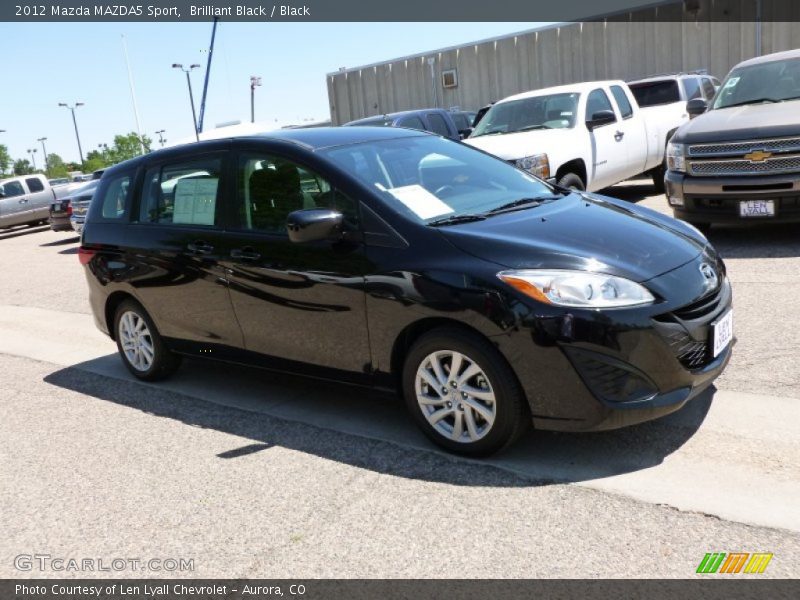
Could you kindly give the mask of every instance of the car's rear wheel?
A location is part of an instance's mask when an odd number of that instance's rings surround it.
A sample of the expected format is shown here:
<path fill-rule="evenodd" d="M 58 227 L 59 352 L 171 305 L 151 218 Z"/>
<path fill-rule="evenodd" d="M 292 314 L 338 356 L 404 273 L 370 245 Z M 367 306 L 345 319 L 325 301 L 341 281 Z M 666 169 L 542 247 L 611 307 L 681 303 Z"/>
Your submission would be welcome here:
<path fill-rule="evenodd" d="M 432 441 L 452 452 L 473 456 L 490 455 L 508 446 L 526 430 L 530 422 L 524 395 L 513 371 L 499 352 L 480 336 L 455 328 L 441 328 L 424 335 L 411 348 L 406 358 L 403 373 L 403 393 L 408 408 L 418 425 Z"/>
<path fill-rule="evenodd" d="M 577 174 L 571 173 L 567 173 L 558 179 L 558 185 L 564 188 L 572 189 L 580 191 L 585 191 L 585 185 L 582 179 Z"/>
<path fill-rule="evenodd" d="M 164 343 L 152 320 L 143 307 L 133 300 L 126 300 L 121 303 L 115 314 L 115 335 L 118 349 L 123 362 L 133 375 L 140 379 L 147 381 L 154 381 L 166 378 L 170 375 L 180 366 L 181 358 L 169 350 Z"/>

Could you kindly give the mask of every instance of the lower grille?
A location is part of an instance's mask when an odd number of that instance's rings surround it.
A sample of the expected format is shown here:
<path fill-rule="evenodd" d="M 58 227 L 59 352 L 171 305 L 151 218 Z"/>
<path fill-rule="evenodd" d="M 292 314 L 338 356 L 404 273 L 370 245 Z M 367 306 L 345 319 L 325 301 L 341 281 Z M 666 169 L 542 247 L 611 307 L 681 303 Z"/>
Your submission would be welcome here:
<path fill-rule="evenodd" d="M 709 362 L 709 346 L 708 342 L 699 342 L 694 340 L 686 333 L 682 331 L 675 331 L 669 336 L 668 341 L 673 352 L 684 367 L 691 370 L 701 368 Z"/>
<path fill-rule="evenodd" d="M 634 371 L 632 367 L 626 367 L 624 363 L 603 356 L 578 349 L 568 348 L 568 354 L 584 382 L 596 397 L 609 402 L 617 403 L 638 401 L 648 398 L 657 392 L 656 386 Z"/>

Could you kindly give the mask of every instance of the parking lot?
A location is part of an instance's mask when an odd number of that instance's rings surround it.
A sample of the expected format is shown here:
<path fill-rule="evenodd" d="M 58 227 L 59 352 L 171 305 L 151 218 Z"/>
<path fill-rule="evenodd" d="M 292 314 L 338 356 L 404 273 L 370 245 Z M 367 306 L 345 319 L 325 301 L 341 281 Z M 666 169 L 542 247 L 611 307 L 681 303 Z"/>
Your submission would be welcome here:
<path fill-rule="evenodd" d="M 0 362 L 0 458 L 0 503 L 14 519 L 5 521 L 0 577 L 24 576 L 14 566 L 15 555 L 41 553 L 67 558 L 192 558 L 195 570 L 167 575 L 207 577 L 691 577 L 706 552 L 773 552 L 766 577 L 796 577 L 800 551 L 800 344 L 800 243 L 794 226 L 713 229 L 709 237 L 726 260 L 734 291 L 736 345 L 732 361 L 714 388 L 674 415 L 632 428 L 595 434 L 532 433 L 508 452 L 485 461 L 464 460 L 439 452 L 414 428 L 398 400 L 368 391 L 239 368 L 190 362 L 169 382 L 152 386 L 133 380 L 117 357 L 115 345 L 95 329 L 89 312 L 86 283 L 77 258 L 77 236 L 40 227 L 0 231 Z M 665 199 L 645 179 L 626 182 L 604 192 L 669 214 Z M 168 574 L 129 570 L 91 575 L 142 577 Z M 51 570 L 35 576 L 64 576 Z"/>

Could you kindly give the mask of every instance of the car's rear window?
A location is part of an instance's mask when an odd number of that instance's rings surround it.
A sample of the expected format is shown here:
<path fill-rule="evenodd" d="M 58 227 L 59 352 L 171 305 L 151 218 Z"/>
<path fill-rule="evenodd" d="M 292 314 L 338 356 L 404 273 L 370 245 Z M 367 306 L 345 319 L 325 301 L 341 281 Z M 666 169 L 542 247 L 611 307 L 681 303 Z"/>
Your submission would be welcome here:
<path fill-rule="evenodd" d="M 672 103 L 681 101 L 680 92 L 677 80 L 663 80 L 665 81 L 646 82 L 634 84 L 629 86 L 640 107 L 646 107 Z"/>

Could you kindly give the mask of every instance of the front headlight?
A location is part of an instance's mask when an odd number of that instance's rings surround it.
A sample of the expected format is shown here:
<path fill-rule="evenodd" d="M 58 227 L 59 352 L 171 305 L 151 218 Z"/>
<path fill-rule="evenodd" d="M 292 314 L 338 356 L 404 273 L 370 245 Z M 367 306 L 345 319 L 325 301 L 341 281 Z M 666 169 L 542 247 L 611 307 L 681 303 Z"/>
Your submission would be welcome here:
<path fill-rule="evenodd" d="M 548 155 L 544 153 L 521 158 L 515 161 L 516 166 L 542 179 L 548 179 L 550 176 L 550 168 Z"/>
<path fill-rule="evenodd" d="M 685 145 L 683 144 L 670 142 L 667 148 L 667 169 L 675 172 L 686 173 L 685 160 Z"/>
<path fill-rule="evenodd" d="M 624 278 L 603 274 L 578 271 L 560 270 L 512 270 L 498 273 L 499 278 L 519 291 L 538 301 L 559 306 L 586 308 L 618 308 L 652 304 L 656 300 L 644 286 Z"/>

